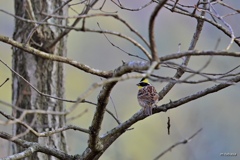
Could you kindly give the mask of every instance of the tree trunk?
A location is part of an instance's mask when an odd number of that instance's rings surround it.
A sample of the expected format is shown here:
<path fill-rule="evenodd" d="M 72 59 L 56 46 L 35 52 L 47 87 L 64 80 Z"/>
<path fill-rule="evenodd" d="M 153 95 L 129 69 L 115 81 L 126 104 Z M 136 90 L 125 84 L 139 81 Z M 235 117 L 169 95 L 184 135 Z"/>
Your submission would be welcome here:
<path fill-rule="evenodd" d="M 46 94 L 63 98 L 65 89 L 64 84 L 64 71 L 63 64 L 44 59 L 30 54 L 19 49 L 13 48 L 12 66 L 15 71 L 21 75 L 40 91 Z M 17 75 L 13 73 L 12 77 L 13 81 L 12 86 L 12 103 L 17 106 L 23 109 L 53 111 L 64 111 L 65 107 L 62 101 L 57 100 L 40 95 Z M 61 7 L 65 1 L 63 0 L 50 0 L 46 1 L 32 0 L 30 2 L 26 0 L 15 0 L 15 15 L 27 19 L 35 21 L 41 21 L 47 17 L 46 14 L 52 14 L 55 10 L 60 9 L 55 14 L 67 16 L 67 6 Z M 47 25 L 40 25 L 33 33 L 30 39 L 26 44 L 49 53 L 64 56 L 66 56 L 66 37 L 63 38 L 51 48 L 47 47 L 62 31 L 62 30 L 56 27 Z M 23 139 L 33 142 L 37 142 L 43 145 L 56 148 L 61 150 L 67 152 L 66 140 L 65 133 L 63 132 L 47 137 L 38 137 L 29 131 L 27 134 L 27 129 L 18 123 L 13 126 L 13 135 L 21 135 Z M 23 121 L 33 127 L 38 132 L 43 132 L 64 126 L 66 121 L 65 116 L 45 114 L 30 114 L 24 117 Z M 15 30 L 13 38 L 19 42 L 24 43 L 29 39 L 29 36 L 36 24 L 24 22 L 22 20 L 16 19 L 15 24 Z M 54 159 L 54 158 L 43 153 L 39 153 L 27 158 L 33 160 L 41 159 L 42 160 Z M 59 24 L 57 25 L 66 25 L 67 21 L 66 19 L 59 19 L 51 18 L 44 22 Z M 17 145 L 13 144 L 13 153 L 18 153 L 22 151 L 22 148 Z M 18 119 L 21 115 L 22 111 L 14 109 L 12 114 Z"/>

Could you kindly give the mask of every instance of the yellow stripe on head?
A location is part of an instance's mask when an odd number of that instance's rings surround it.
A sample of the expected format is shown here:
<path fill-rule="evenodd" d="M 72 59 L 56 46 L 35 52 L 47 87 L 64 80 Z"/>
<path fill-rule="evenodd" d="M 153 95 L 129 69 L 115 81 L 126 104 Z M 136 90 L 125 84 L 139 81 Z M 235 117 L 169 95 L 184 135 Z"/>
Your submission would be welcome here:
<path fill-rule="evenodd" d="M 142 78 L 141 80 L 137 85 L 139 89 L 140 89 L 146 86 L 150 85 L 150 84 L 147 78 Z"/>
<path fill-rule="evenodd" d="M 142 78 L 140 82 L 144 82 L 145 83 L 150 84 L 148 79 L 146 78 Z"/>

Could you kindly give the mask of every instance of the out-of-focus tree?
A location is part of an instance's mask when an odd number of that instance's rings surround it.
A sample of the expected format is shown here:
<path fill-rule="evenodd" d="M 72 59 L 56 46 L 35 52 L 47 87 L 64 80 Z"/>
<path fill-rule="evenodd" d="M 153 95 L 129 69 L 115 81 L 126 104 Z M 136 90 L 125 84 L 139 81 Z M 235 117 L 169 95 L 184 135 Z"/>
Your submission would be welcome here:
<path fill-rule="evenodd" d="M 47 96 L 43 96 L 35 91 L 29 84 L 30 83 L 40 92 L 57 97 L 64 97 L 65 87 L 64 88 L 63 64 L 30 54 L 23 50 L 18 48 L 13 48 L 13 60 L 12 58 L 13 66 L 13 70 L 19 74 L 13 73 L 12 98 L 12 104 L 22 109 L 13 108 L 13 116 L 16 118 L 20 118 L 22 114 L 22 110 L 43 110 L 47 112 L 62 112 L 66 110 L 62 101 L 58 101 Z M 44 25 L 39 25 L 36 23 L 29 23 L 16 18 L 15 23 L 15 29 L 13 39 L 17 42 L 21 43 L 26 46 L 30 46 L 39 50 L 40 51 L 44 51 L 50 53 L 51 55 L 66 56 L 66 36 L 62 38 L 55 44 L 54 39 L 62 34 L 62 30 L 54 26 Z M 57 13 L 61 16 L 67 16 L 68 10 L 67 6 L 61 1 L 51 1 L 50 3 L 38 1 L 15 1 L 15 16 L 37 22 L 50 22 L 57 25 L 67 25 L 67 19 L 58 19 L 47 17 L 40 13 Z M 65 135 L 61 132 L 55 134 L 46 138 L 42 138 L 32 132 L 22 124 L 16 123 L 13 126 L 13 136 L 18 136 L 22 134 L 22 138 L 31 142 L 36 142 L 41 145 L 44 145 L 61 150 L 67 153 L 67 149 Z M 63 127 L 66 125 L 65 115 L 53 114 L 29 114 L 25 116 L 20 120 L 31 125 L 32 129 L 39 133 L 56 129 Z M 51 159 L 49 155 L 39 153 L 41 154 L 33 154 L 27 158 L 29 159 Z M 13 154 L 17 154 L 26 150 L 25 148 L 17 144 L 13 144 Z M 24 76 L 20 79 L 19 75 Z M 23 134 L 28 131 L 30 133 Z M 48 46 L 50 44 L 53 46 Z"/>

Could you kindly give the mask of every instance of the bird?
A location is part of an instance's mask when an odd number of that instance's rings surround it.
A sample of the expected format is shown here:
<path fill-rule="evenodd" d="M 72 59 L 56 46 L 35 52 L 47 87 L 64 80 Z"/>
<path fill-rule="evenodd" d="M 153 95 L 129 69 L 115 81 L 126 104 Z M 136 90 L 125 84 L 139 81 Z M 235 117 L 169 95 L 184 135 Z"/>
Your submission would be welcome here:
<path fill-rule="evenodd" d="M 140 106 L 143 107 L 145 115 L 150 116 L 148 115 L 152 115 L 152 107 L 156 106 L 157 101 L 158 103 L 159 96 L 155 88 L 155 87 L 150 84 L 148 79 L 146 78 L 142 78 L 140 82 L 137 85 L 139 90 L 138 91 L 137 98 Z"/>

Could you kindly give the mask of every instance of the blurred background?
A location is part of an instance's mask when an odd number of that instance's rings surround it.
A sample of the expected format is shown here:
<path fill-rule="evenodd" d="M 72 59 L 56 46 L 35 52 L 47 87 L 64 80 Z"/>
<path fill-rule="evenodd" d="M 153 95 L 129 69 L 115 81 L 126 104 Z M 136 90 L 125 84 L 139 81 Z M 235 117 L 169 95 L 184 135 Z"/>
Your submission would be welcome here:
<path fill-rule="evenodd" d="M 167 160 L 177 159 L 190 160 L 194 159 L 196 160 L 209 159 L 213 160 L 230 159 L 239 159 L 240 151 L 240 138 L 239 140 L 240 127 L 239 123 L 240 117 L 240 85 L 237 84 L 226 89 L 183 105 L 177 108 L 164 113 L 156 114 L 143 120 L 132 126 L 134 129 L 126 132 L 115 142 L 107 150 L 100 159 L 105 160 L 145 160 L 152 159 L 169 147 L 177 142 L 189 137 L 202 127 L 204 129 L 187 144 L 178 146 L 166 154 L 161 158 Z M 67 57 L 101 70 L 112 70 L 121 65 L 123 61 L 140 60 L 134 57 L 131 57 L 111 45 L 102 34 L 79 32 L 72 31 L 68 36 L 68 55 Z M 158 14 L 155 30 L 155 36 L 157 41 L 159 56 L 167 55 L 178 51 L 178 44 L 181 43 L 181 51 L 186 51 L 189 47 L 196 24 L 196 20 L 192 18 L 176 14 L 164 9 Z M 134 79 L 118 83 L 114 88 L 111 95 L 111 100 L 108 105 L 108 109 L 115 113 L 114 106 L 116 107 L 117 113 L 121 123 L 129 118 L 140 109 L 136 98 L 137 92 L 136 84 L 140 80 Z M 102 81 L 99 77 L 87 74 L 79 70 L 68 65 L 65 65 L 66 73 L 66 98 L 74 100 L 84 92 L 92 83 Z M 127 21 L 148 40 L 148 21 L 155 4 L 137 12 L 122 10 L 112 3 L 107 1 L 103 10 L 112 13 L 117 11 L 121 18 Z M 205 23 L 201 36 L 195 49 L 200 50 L 213 50 L 219 38 L 221 39 L 219 46 L 216 50 L 222 50 L 226 48 L 230 39 L 212 25 Z M 163 104 L 176 100 L 214 85 L 214 83 L 205 83 L 203 84 L 177 84 L 158 105 Z M 100 17 L 86 20 L 87 27 L 94 29 L 98 29 L 97 21 L 103 30 L 110 30 L 123 33 L 136 39 L 140 44 L 145 45 L 138 39 L 123 25 L 112 18 L 108 17 Z M 203 72 L 220 73 L 224 73 L 239 65 L 239 58 L 214 57 L 209 65 Z M 88 135 L 74 131 L 67 131 L 70 154 L 81 154 L 87 146 Z M 86 112 L 80 118 L 68 122 L 84 128 L 89 128 L 96 107 L 88 104 L 81 104 L 75 112 L 67 117 L 70 118 L 82 112 Z M 11 72 L 4 65 L 0 63 L 0 84 L 8 77 L 10 81 L 0 88 L 0 100 L 11 104 Z M 0 11 L 0 35 L 12 37 L 14 26 L 14 18 Z M 140 50 L 128 42 L 117 37 L 107 35 L 111 42 L 128 52 L 146 58 Z M 12 51 L 10 45 L 0 43 L 0 59 L 11 66 L 11 57 Z M 206 62 L 207 57 L 192 57 L 189 64 L 189 68 L 196 70 L 200 69 Z M 233 27 L 235 35 L 240 35 L 239 25 L 240 15 L 230 16 L 226 20 Z M 106 113 L 101 134 L 103 134 L 118 124 Z M 132 1 L 122 0 L 122 4 L 130 8 L 138 8 L 149 1 L 144 0 L 138 0 Z M 14 1 L 1 0 L 0 3 L 0 8 L 14 14 Z M 163 67 L 154 73 L 161 76 L 172 77 L 176 71 Z M 0 138 L 0 157 L 8 156 L 8 142 Z M 100 87 L 86 99 L 90 101 L 96 102 Z M 230 0 L 226 2 L 235 8 L 240 9 L 240 3 L 234 0 Z M 180 3 L 187 5 L 197 4 L 197 0 L 181 0 Z M 152 82 L 159 92 L 167 83 Z M 171 134 L 167 135 L 167 117 L 171 117 Z M 238 153 L 237 157 L 228 157 L 220 156 L 220 153 Z M 5 112 L 11 114 L 11 109 L 0 103 L 0 109 Z M 216 6 L 219 13 L 226 14 L 229 10 L 220 6 Z M 1 125 L 0 130 L 11 132 L 11 127 Z M 233 43 L 231 51 L 240 51 L 239 47 Z M 75 14 L 73 10 L 69 10 L 69 15 Z M 203 78 L 198 76 L 191 80 L 197 80 Z M 74 9 L 80 11 L 78 5 Z M 1 115 L 0 120 L 6 120 Z M 72 104 L 66 104 L 67 108 Z M 101 2 L 96 7 L 101 5 Z M 79 2 L 76 0 L 72 2 Z M 72 20 L 68 22 L 71 24 Z"/>

